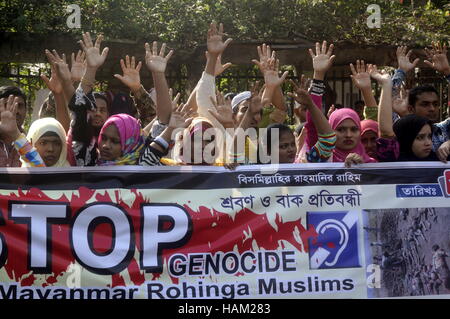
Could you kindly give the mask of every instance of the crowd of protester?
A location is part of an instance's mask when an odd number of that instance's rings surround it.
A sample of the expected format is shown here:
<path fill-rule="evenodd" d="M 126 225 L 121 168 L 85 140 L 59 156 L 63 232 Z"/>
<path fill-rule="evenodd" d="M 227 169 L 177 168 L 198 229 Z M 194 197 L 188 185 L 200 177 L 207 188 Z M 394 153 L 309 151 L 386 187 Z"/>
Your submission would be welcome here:
<path fill-rule="evenodd" d="M 94 44 L 89 33 L 84 33 L 78 54 L 72 54 L 70 68 L 65 56 L 54 50 L 45 52 L 51 67 L 51 78 L 42 77 L 51 93 L 39 112 L 39 119 L 33 122 L 27 132 L 22 128 L 27 110 L 25 93 L 18 87 L 6 86 L 0 88 L 0 167 L 52 167 L 130 165 L 215 165 L 233 168 L 238 164 L 328 162 L 343 162 L 348 166 L 365 163 L 404 161 L 447 161 L 450 154 L 450 117 L 440 122 L 441 108 L 438 91 L 431 85 L 413 86 L 407 93 L 404 86 L 406 74 L 418 66 L 419 59 L 411 60 L 411 52 L 405 47 L 398 47 L 396 52 L 398 65 L 394 75 L 378 70 L 377 66 L 359 60 L 350 65 L 352 82 L 361 92 L 363 99 L 354 107 L 332 106 L 326 114 L 323 100 L 326 73 L 332 66 L 335 58 L 333 44 L 316 43 L 315 50 L 309 49 L 314 71 L 312 81 L 302 76 L 298 82 L 290 80 L 293 92 L 283 92 L 282 85 L 286 80 L 287 72 L 280 75 L 276 52 L 264 44 L 257 47 L 259 60 L 253 60 L 263 75 L 264 83 L 254 82 L 250 91 L 236 92 L 223 96 L 217 89 L 215 80 L 230 64 L 222 65 L 221 56 L 231 41 L 223 31 L 223 25 L 212 23 L 207 33 L 206 65 L 201 78 L 185 103 L 179 103 L 179 93 L 174 99 L 164 74 L 167 64 L 174 52 L 167 52 L 166 44 L 145 44 L 145 65 L 151 73 L 154 87 L 148 91 L 141 85 L 140 74 L 143 63 L 128 55 L 120 61 L 123 74 L 113 75 L 130 89 L 130 94 L 98 92 L 93 91 L 96 73 L 108 56 L 108 48 L 101 49 L 102 35 L 98 36 Z M 427 57 L 424 63 L 439 73 L 450 83 L 450 68 L 447 56 L 447 46 L 435 43 L 426 51 Z M 287 112 L 286 95 L 295 100 L 296 125 L 287 125 Z M 378 103 L 373 93 L 371 80 L 375 80 L 382 89 Z M 266 128 L 258 137 L 247 133 L 260 128 Z M 264 161 L 258 148 L 264 148 L 270 160 Z"/>

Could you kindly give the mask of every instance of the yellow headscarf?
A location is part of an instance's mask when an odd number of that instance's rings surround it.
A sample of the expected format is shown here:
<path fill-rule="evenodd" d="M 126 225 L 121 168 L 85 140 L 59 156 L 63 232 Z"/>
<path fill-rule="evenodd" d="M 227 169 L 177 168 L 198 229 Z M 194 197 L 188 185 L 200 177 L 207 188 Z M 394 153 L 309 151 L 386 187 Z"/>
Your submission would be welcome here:
<path fill-rule="evenodd" d="M 61 152 L 58 160 L 56 164 L 51 167 L 68 167 L 71 165 L 67 160 L 67 153 L 66 132 L 62 126 L 57 120 L 53 118 L 48 117 L 46 118 L 39 119 L 33 122 L 29 129 L 27 137 L 28 141 L 34 146 L 35 144 L 42 136 L 48 132 L 56 133 L 61 140 L 62 146 Z M 21 159 L 22 163 L 22 167 L 31 167 L 31 165 Z"/>

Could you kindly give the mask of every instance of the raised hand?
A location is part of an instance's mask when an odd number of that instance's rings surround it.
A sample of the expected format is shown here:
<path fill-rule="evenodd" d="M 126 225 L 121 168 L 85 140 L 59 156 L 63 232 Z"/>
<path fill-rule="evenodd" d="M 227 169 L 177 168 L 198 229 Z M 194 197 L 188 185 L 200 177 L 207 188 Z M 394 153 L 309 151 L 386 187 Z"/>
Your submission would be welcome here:
<path fill-rule="evenodd" d="M 227 69 L 232 66 L 232 63 L 227 63 L 223 65 L 222 64 L 221 57 L 222 59 L 222 54 L 220 54 L 217 56 L 217 60 L 215 66 L 214 76 L 218 76 L 224 72 Z M 209 52 L 207 51 L 205 51 L 206 58 L 210 60 L 211 56 Z"/>
<path fill-rule="evenodd" d="M 208 52 L 212 55 L 218 55 L 224 52 L 224 51 L 229 44 L 232 40 L 230 37 L 224 43 L 222 39 L 224 35 L 226 35 L 223 31 L 223 25 L 221 22 L 219 25 L 219 29 L 217 29 L 217 25 L 215 22 L 211 22 L 209 30 L 208 28 L 207 39 L 207 48 Z"/>
<path fill-rule="evenodd" d="M 407 52 L 407 47 L 405 46 L 401 46 L 397 48 L 396 52 L 398 64 L 398 68 L 402 70 L 406 73 L 415 68 L 419 61 L 419 58 L 417 58 L 412 62 L 410 62 L 410 57 L 412 53 L 412 49 Z"/>
<path fill-rule="evenodd" d="M 367 67 L 367 71 L 373 79 L 374 79 L 381 85 L 388 84 L 392 83 L 389 73 L 385 72 L 385 70 L 382 70 L 381 72 L 378 70 L 376 65 L 369 64 Z"/>
<path fill-rule="evenodd" d="M 314 106 L 314 104 L 308 92 L 307 86 L 309 81 L 303 74 L 300 79 L 300 83 L 296 83 L 294 80 L 290 80 L 290 82 L 294 88 L 294 92 L 288 92 L 288 96 L 292 97 L 293 98 L 300 104 L 307 106 L 308 108 Z"/>
<path fill-rule="evenodd" d="M 427 59 L 423 62 L 435 70 L 445 75 L 446 76 L 450 75 L 450 67 L 449 62 L 447 56 L 447 46 L 444 44 L 442 47 L 440 43 L 432 43 L 432 49 L 424 48 L 427 55 Z"/>
<path fill-rule="evenodd" d="M 178 102 L 181 96 L 178 92 L 174 99 L 173 94 L 173 90 L 171 87 L 169 90 L 169 94 L 170 98 L 172 101 L 172 111 L 175 111 L 180 105 Z"/>
<path fill-rule="evenodd" d="M 263 107 L 268 101 L 263 100 L 263 94 L 265 86 L 260 87 L 260 82 L 256 81 L 254 85 L 252 87 L 250 91 L 251 91 L 251 96 L 249 102 L 249 107 L 247 111 L 252 113 L 250 114 L 256 114 L 260 113 Z"/>
<path fill-rule="evenodd" d="M 179 105 L 182 106 L 181 111 L 181 112 L 188 113 L 190 117 L 197 117 L 199 116 L 196 109 L 194 108 L 192 104 L 189 104 L 185 103 L 187 104 L 183 104 Z"/>
<path fill-rule="evenodd" d="M 211 95 L 210 99 L 215 109 L 208 109 L 208 112 L 217 119 L 218 122 L 222 124 L 226 128 L 234 128 L 233 113 L 230 102 L 226 102 L 222 94 L 217 90 L 216 95 L 217 102 Z"/>
<path fill-rule="evenodd" d="M 319 42 L 316 42 L 316 53 L 314 54 L 312 49 L 309 49 L 309 52 L 312 58 L 314 73 L 314 78 L 322 81 L 326 73 L 331 67 L 336 56 L 332 54 L 334 47 L 333 43 L 327 48 L 327 41 L 323 41 L 322 45 L 321 47 Z"/>
<path fill-rule="evenodd" d="M 405 116 L 409 113 L 408 106 L 408 91 L 406 91 L 403 85 L 400 90 L 399 95 L 393 97 L 392 104 L 392 110 L 401 116 Z"/>
<path fill-rule="evenodd" d="M 45 76 L 41 77 L 45 82 L 49 89 L 56 94 L 62 92 L 63 88 L 62 83 L 71 81 L 71 75 L 66 59 L 65 54 L 63 54 L 61 58 L 55 49 L 52 54 L 49 50 L 45 50 L 45 53 L 51 65 L 52 75 L 50 79 Z"/>
<path fill-rule="evenodd" d="M 267 87 L 277 87 L 281 85 L 285 80 L 288 74 L 288 70 L 284 72 L 280 78 L 279 73 L 279 60 L 278 60 L 274 58 L 270 58 L 267 63 L 267 67 L 265 71 L 264 72 L 264 78 L 266 86 Z"/>
<path fill-rule="evenodd" d="M 63 61 L 55 63 L 58 77 L 61 81 L 63 83 L 71 82 L 71 75 L 68 64 L 64 61 Z"/>
<path fill-rule="evenodd" d="M 60 80 L 57 75 L 56 64 L 57 59 L 56 56 L 51 53 L 47 50 L 45 50 L 45 52 L 51 65 L 51 75 L 50 79 L 45 75 L 41 75 L 41 79 L 44 81 L 47 86 L 55 95 L 57 94 L 61 94 L 63 90 L 62 84 L 61 84 Z M 56 51 L 54 51 L 55 53 L 58 57 L 59 59 L 59 56 Z"/>
<path fill-rule="evenodd" d="M 18 105 L 18 97 L 11 95 L 7 98 L 9 99 L 3 98 L 0 99 L 0 132 L 9 142 L 13 142 L 19 137 L 20 133 L 17 124 L 16 120 L 16 116 Z"/>
<path fill-rule="evenodd" d="M 258 55 L 259 57 L 259 61 L 255 59 L 251 61 L 256 64 L 259 68 L 262 74 L 264 75 L 265 71 L 266 71 L 268 66 L 268 62 L 271 58 L 275 59 L 275 51 L 272 52 L 272 51 L 269 45 L 266 45 L 265 43 L 261 46 L 257 46 Z"/>
<path fill-rule="evenodd" d="M 61 57 L 56 50 L 52 50 L 52 52 L 49 51 L 51 50 L 46 49 L 45 52 L 47 58 L 50 64 L 53 65 L 57 62 L 65 61 L 65 54 L 61 55 L 63 56 Z"/>
<path fill-rule="evenodd" d="M 88 67 L 96 69 L 103 65 L 109 50 L 108 46 L 104 48 L 100 55 L 100 46 L 103 39 L 103 35 L 99 35 L 96 40 L 95 45 L 94 45 L 89 32 L 87 32 L 82 34 L 84 40 L 80 40 L 79 43 L 86 55 L 87 68 Z"/>
<path fill-rule="evenodd" d="M 145 48 L 146 52 L 145 59 L 146 64 L 150 71 L 156 73 L 164 73 L 166 69 L 167 63 L 173 54 L 174 50 L 170 50 L 168 54 L 165 56 L 166 45 L 164 42 L 158 55 L 158 42 L 154 41 L 152 46 L 152 50 L 150 50 L 150 45 L 147 43 L 145 43 Z"/>
<path fill-rule="evenodd" d="M 352 63 L 350 64 L 350 68 L 352 73 L 351 77 L 356 87 L 362 91 L 366 89 L 371 89 L 371 82 L 370 75 L 365 65 L 364 60 L 357 60 L 356 63 L 356 70 Z"/>
<path fill-rule="evenodd" d="M 41 78 L 44 82 L 50 91 L 52 91 L 54 95 L 58 94 L 62 94 L 63 89 L 62 85 L 57 75 L 56 66 L 51 65 L 51 75 L 50 79 L 45 75 L 41 75 Z"/>
<path fill-rule="evenodd" d="M 136 65 L 135 59 L 134 55 L 131 59 L 127 54 L 125 61 L 125 63 L 123 59 L 120 60 L 121 69 L 122 67 L 123 76 L 118 74 L 113 75 L 118 79 L 128 87 L 129 87 L 132 92 L 136 92 L 140 89 L 141 85 L 140 79 L 140 75 L 139 73 L 142 66 L 142 62 L 140 62 Z"/>
<path fill-rule="evenodd" d="M 174 129 L 179 128 L 187 128 L 191 123 L 195 114 L 192 110 L 186 107 L 186 105 L 180 104 L 182 105 L 178 106 L 176 110 L 172 112 L 170 120 L 168 125 L 169 127 Z"/>
<path fill-rule="evenodd" d="M 76 58 L 74 53 L 72 53 L 71 58 L 71 77 L 73 82 L 80 82 L 86 70 L 86 55 L 84 51 L 79 50 L 76 56 Z"/>

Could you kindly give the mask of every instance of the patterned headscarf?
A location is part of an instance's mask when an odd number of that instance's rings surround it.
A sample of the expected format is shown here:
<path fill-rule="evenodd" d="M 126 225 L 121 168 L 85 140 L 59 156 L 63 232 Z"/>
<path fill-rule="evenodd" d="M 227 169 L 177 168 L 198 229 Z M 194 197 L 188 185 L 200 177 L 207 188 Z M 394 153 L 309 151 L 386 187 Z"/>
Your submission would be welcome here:
<path fill-rule="evenodd" d="M 354 110 L 347 108 L 343 108 L 337 110 L 332 113 L 329 119 L 329 123 L 334 131 L 343 121 L 347 119 L 351 119 L 357 126 L 361 132 L 361 127 L 360 118 L 358 114 Z M 363 159 L 364 163 L 369 163 L 376 162 L 376 160 L 368 156 L 363 145 L 360 140 L 352 150 L 346 150 L 338 149 L 336 146 L 333 151 L 333 162 L 344 162 L 348 154 L 353 153 L 360 155 Z"/>
<path fill-rule="evenodd" d="M 37 141 L 45 134 L 49 132 L 53 132 L 60 138 L 62 147 L 60 155 L 58 161 L 51 167 L 69 167 L 70 165 L 67 159 L 67 153 L 66 134 L 64 129 L 60 123 L 56 119 L 48 117 L 39 119 L 33 122 L 29 129 L 27 136 L 28 141 L 34 146 Z M 22 160 L 22 167 L 29 167 L 32 165 Z"/>
<path fill-rule="evenodd" d="M 105 129 L 111 125 L 115 125 L 119 133 L 122 152 L 122 156 L 114 161 L 108 161 L 98 160 L 97 165 L 103 166 L 116 165 L 137 165 L 142 148 L 144 144 L 144 135 L 138 120 L 127 114 L 117 114 L 108 118 L 101 130 L 98 139 L 98 145 L 101 145 L 101 137 Z"/>

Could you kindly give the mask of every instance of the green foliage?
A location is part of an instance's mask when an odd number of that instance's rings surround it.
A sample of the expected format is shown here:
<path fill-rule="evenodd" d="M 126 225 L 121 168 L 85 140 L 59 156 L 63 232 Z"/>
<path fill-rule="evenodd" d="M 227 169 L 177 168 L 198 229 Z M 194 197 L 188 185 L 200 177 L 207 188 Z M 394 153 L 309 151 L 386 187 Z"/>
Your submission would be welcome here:
<path fill-rule="evenodd" d="M 411 1 L 375 0 L 207 0 L 66 0 L 59 1 L 40 0 L 4 0 L 0 9 L 0 29 L 9 32 L 17 32 L 29 37 L 34 34 L 71 33 L 78 38 L 81 31 L 102 32 L 107 38 L 151 41 L 156 39 L 171 43 L 175 48 L 191 51 L 200 44 L 205 43 L 205 31 L 212 20 L 224 23 L 227 33 L 238 41 L 258 41 L 291 40 L 306 38 L 316 41 L 326 39 L 334 42 L 347 41 L 357 44 L 393 44 L 424 45 L 433 40 L 447 40 L 450 32 L 450 10 L 445 1 L 414 1 L 415 7 L 411 6 Z M 78 4 L 82 10 L 82 30 L 67 28 L 66 21 L 68 14 L 65 8 L 69 4 Z M 381 6 L 382 23 L 380 29 L 368 29 L 366 22 L 369 15 L 366 11 L 368 5 L 374 3 Z"/>
<path fill-rule="evenodd" d="M 170 47 L 177 50 L 177 56 L 186 56 L 182 63 L 187 63 L 198 45 L 205 45 L 208 26 L 212 20 L 224 23 L 226 33 L 236 42 L 271 43 L 275 42 L 307 40 L 314 41 L 328 40 L 334 43 L 345 42 L 357 45 L 386 45 L 395 46 L 400 44 L 415 47 L 425 46 L 436 40 L 448 41 L 450 32 L 450 6 L 446 0 L 292 0 L 57 0 L 0 0 L 0 30 L 18 34 L 25 39 L 40 37 L 44 40 L 49 37 L 68 34 L 79 40 L 81 32 L 88 31 L 94 34 L 103 33 L 106 39 L 121 39 L 139 42 L 157 40 L 169 43 Z M 253 66 L 230 67 L 218 80 L 218 87 L 224 92 L 236 92 L 248 88 L 248 83 L 260 78 L 259 71 Z M 168 75 L 169 85 L 186 96 L 187 78 L 188 72 L 185 64 L 180 64 L 178 73 Z M 78 4 L 81 8 L 81 29 L 69 29 L 66 23 L 69 13 L 65 11 L 68 4 Z M 369 4 L 378 4 L 381 8 L 381 29 L 368 29 L 367 20 L 370 14 L 366 11 Z M 26 81 L 18 84 L 25 89 L 31 101 L 34 88 L 45 87 L 39 79 L 34 84 L 32 78 L 24 77 L 19 81 Z"/>

